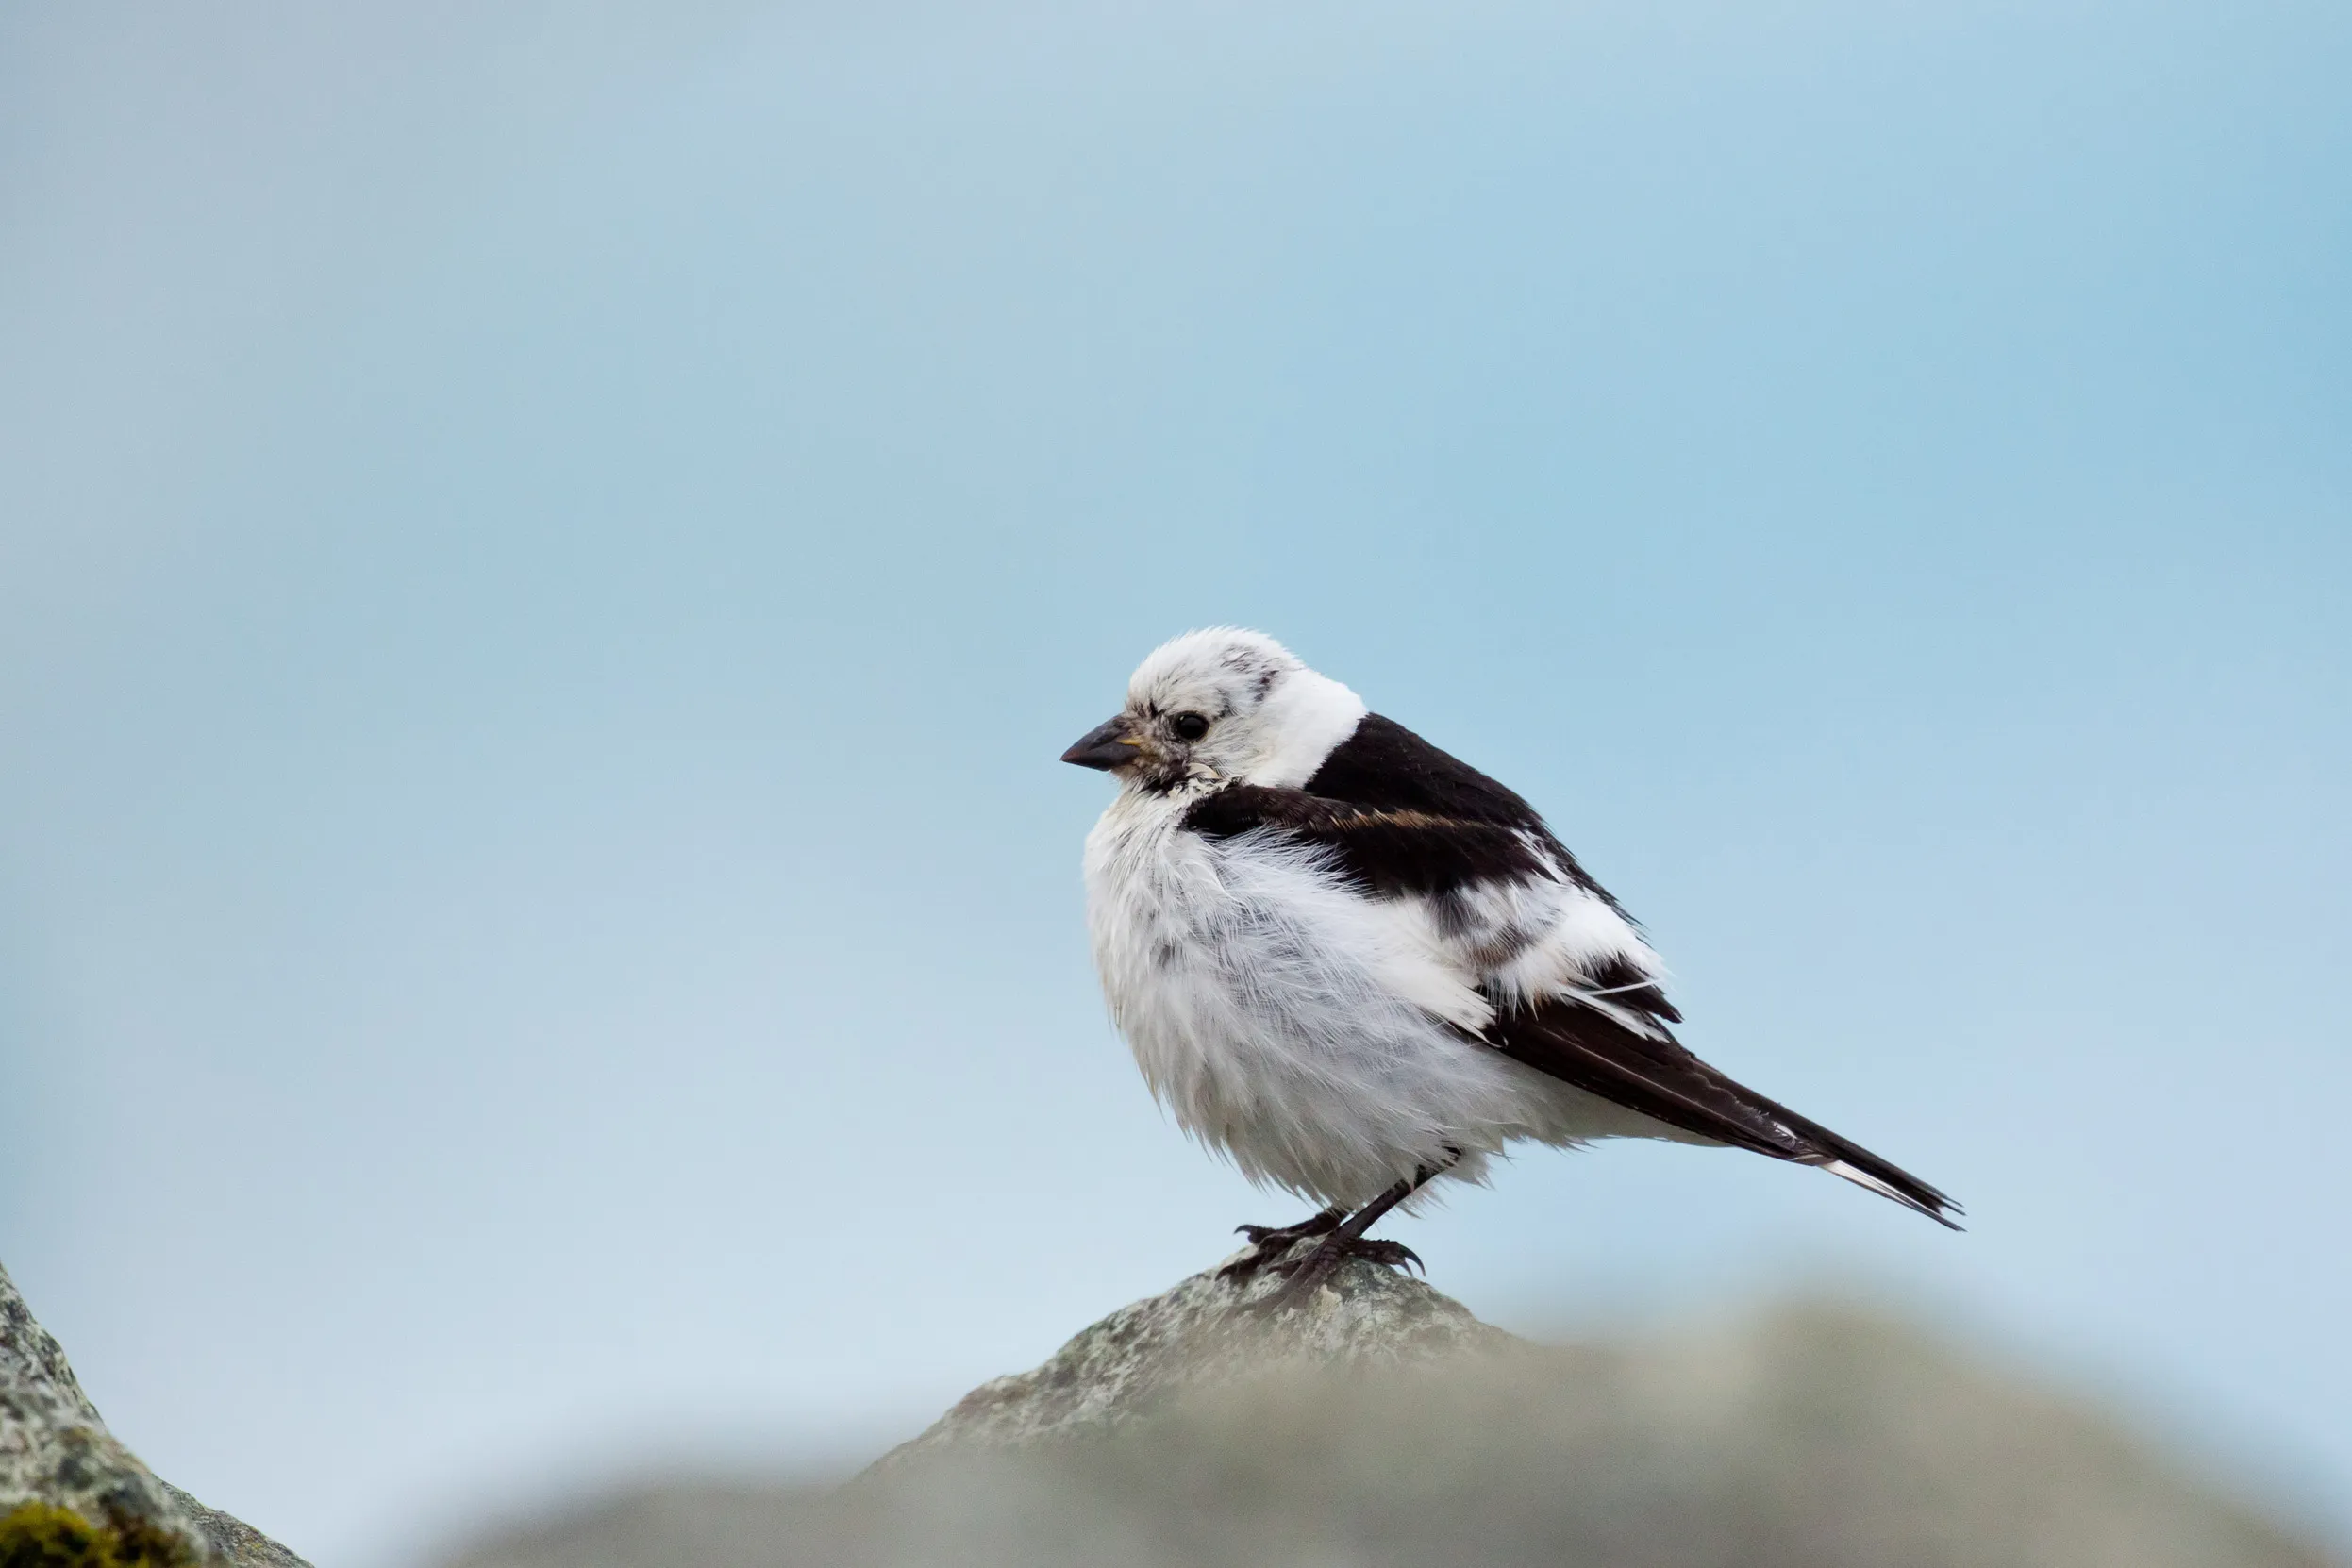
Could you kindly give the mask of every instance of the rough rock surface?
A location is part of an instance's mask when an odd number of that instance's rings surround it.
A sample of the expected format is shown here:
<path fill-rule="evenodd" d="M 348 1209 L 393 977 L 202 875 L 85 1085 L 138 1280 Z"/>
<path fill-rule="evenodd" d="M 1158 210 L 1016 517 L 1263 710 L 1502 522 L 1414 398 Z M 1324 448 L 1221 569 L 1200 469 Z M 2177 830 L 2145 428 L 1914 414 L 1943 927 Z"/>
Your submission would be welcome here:
<path fill-rule="evenodd" d="M 1235 1310 L 1272 1293 L 1281 1281 L 1269 1271 L 1242 1285 L 1212 1269 L 1190 1276 L 1164 1293 L 1124 1307 L 1073 1337 L 1050 1359 L 1031 1371 L 993 1379 L 965 1395 L 927 1430 L 876 1462 L 877 1473 L 950 1445 L 1016 1446 L 1102 1432 L 1158 1410 L 1176 1395 L 1292 1367 L 1375 1369 L 1414 1366 L 1466 1353 L 1493 1352 L 1524 1343 L 1481 1322 L 1460 1304 L 1400 1271 L 1351 1259 L 1307 1303 L 1269 1318 Z M 1314 1243 L 1296 1243 L 1298 1257 Z"/>
<path fill-rule="evenodd" d="M 4 1269 L 0 1269 L 0 1560 L 71 1564 L 219 1564 L 228 1568 L 308 1568 L 301 1559 L 229 1516 L 209 1509 L 157 1477 L 111 1435 L 81 1387 L 58 1343 L 37 1322 Z M 89 1527 L 86 1544 L 64 1538 L 80 1536 L 75 1520 Z"/>

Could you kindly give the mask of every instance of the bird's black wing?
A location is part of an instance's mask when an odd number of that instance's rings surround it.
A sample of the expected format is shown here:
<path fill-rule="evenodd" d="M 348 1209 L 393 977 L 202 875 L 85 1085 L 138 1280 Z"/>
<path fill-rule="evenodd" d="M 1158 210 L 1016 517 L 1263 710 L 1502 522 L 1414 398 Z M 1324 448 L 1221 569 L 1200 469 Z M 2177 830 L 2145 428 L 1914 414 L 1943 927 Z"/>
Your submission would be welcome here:
<path fill-rule="evenodd" d="M 1531 833 L 1559 873 L 1617 909 L 1616 900 L 1588 874 L 1522 796 L 1391 719 L 1368 713 L 1350 736 L 1338 745 L 1303 786 L 1308 794 L 1369 809 L 1410 811 L 1458 822 L 1492 824 Z"/>
<path fill-rule="evenodd" d="M 1500 823 L 1442 816 L 1418 809 L 1368 808 L 1295 790 L 1232 784 L 1199 797 L 1184 812 L 1183 826 L 1216 841 L 1258 829 L 1275 829 L 1330 851 L 1335 868 L 1369 895 L 1445 894 L 1479 881 L 1540 876 L 1545 867 L 1542 850 L 1525 829 Z"/>
<path fill-rule="evenodd" d="M 1215 840 L 1266 827 L 1324 848 L 1340 872 L 1371 896 L 1430 898 L 1443 918 L 1448 898 L 1477 883 L 1546 876 L 1565 877 L 1624 913 L 1613 898 L 1590 877 L 1522 797 L 1390 720 L 1369 714 L 1300 790 L 1232 784 L 1198 798 L 1185 812 L 1184 826 Z M 1480 1039 L 1527 1066 L 1677 1129 L 1777 1159 L 1823 1167 L 1954 1227 L 1959 1207 L 1947 1195 L 1860 1146 L 1729 1078 L 1681 1045 L 1666 1026 L 1681 1018 L 1650 975 L 1621 958 L 1589 970 L 1578 988 L 1526 1004 L 1497 997 L 1497 1015 Z"/>
<path fill-rule="evenodd" d="M 1299 790 L 1233 785 L 1202 797 L 1188 811 L 1184 825 L 1213 839 L 1274 826 L 1326 849 L 1339 869 L 1366 892 L 1376 896 L 1420 895 L 1430 899 L 1441 928 L 1458 928 L 1459 898 L 1475 885 L 1527 878 L 1560 878 L 1601 900 L 1638 934 L 1629 914 L 1582 866 L 1525 798 L 1385 716 L 1368 713 Z M 1653 977 L 1621 958 L 1587 961 L 1581 991 L 1612 1013 L 1659 1028 L 1682 1018 Z"/>

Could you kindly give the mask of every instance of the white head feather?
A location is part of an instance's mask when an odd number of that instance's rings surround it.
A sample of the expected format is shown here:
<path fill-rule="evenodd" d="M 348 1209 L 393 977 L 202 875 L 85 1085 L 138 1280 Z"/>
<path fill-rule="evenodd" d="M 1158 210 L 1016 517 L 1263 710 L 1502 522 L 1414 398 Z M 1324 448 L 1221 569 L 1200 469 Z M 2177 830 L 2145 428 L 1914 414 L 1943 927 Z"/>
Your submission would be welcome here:
<path fill-rule="evenodd" d="M 1346 686 L 1312 671 L 1275 639 L 1255 631 L 1221 626 L 1188 632 L 1162 644 L 1144 659 L 1130 678 L 1126 713 L 1161 766 L 1138 771 L 1209 776 L 1273 787 L 1303 785 L 1333 749 L 1351 735 L 1368 710 L 1362 700 Z M 1208 727 L 1194 738 L 1186 734 L 1203 721 Z"/>

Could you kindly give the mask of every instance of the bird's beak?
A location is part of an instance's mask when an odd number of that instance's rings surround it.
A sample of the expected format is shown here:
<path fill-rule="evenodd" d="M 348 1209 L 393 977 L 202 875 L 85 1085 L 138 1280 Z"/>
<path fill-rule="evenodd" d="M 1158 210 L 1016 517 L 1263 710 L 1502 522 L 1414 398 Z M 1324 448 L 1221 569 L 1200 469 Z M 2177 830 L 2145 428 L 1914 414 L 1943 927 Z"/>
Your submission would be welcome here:
<path fill-rule="evenodd" d="M 1141 760 L 1144 739 L 1135 733 L 1129 715 L 1122 714 L 1093 728 L 1061 755 L 1062 762 L 1106 771 Z"/>

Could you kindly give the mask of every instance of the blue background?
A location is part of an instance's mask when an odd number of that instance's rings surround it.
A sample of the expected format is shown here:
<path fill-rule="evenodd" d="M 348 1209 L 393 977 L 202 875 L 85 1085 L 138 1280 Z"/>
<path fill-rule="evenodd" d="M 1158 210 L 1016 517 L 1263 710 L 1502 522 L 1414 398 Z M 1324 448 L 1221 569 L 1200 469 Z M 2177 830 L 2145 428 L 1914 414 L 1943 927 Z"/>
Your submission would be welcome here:
<path fill-rule="evenodd" d="M 2338 5 L 1235 3 L 787 6 L 234 4 L 6 8 L 0 25 L 0 1253 L 121 1432 L 165 1475 L 325 1562 L 390 1568 L 492 1510 L 647 1463 L 853 1460 L 1102 1312 L 1220 1257 L 1235 1222 L 1293 1217 L 1188 1145 L 1155 1109 L 1103 1017 L 1083 942 L 1076 857 L 1106 784 L 1054 761 L 1162 637 L 1210 621 L 1253 625 L 1529 796 L 1654 932 L 1704 1055 L 1960 1195 L 1962 1238 L 1818 1175 L 1732 1154 L 1639 1145 L 1529 1158 L 1399 1234 L 1476 1309 L 1515 1328 L 1683 1318 L 1793 1288 L 1874 1295 L 2102 1394 L 2323 1526 L 2352 1537 L 2347 983 L 2347 593 L 2352 569 L 2352 14 Z"/>

